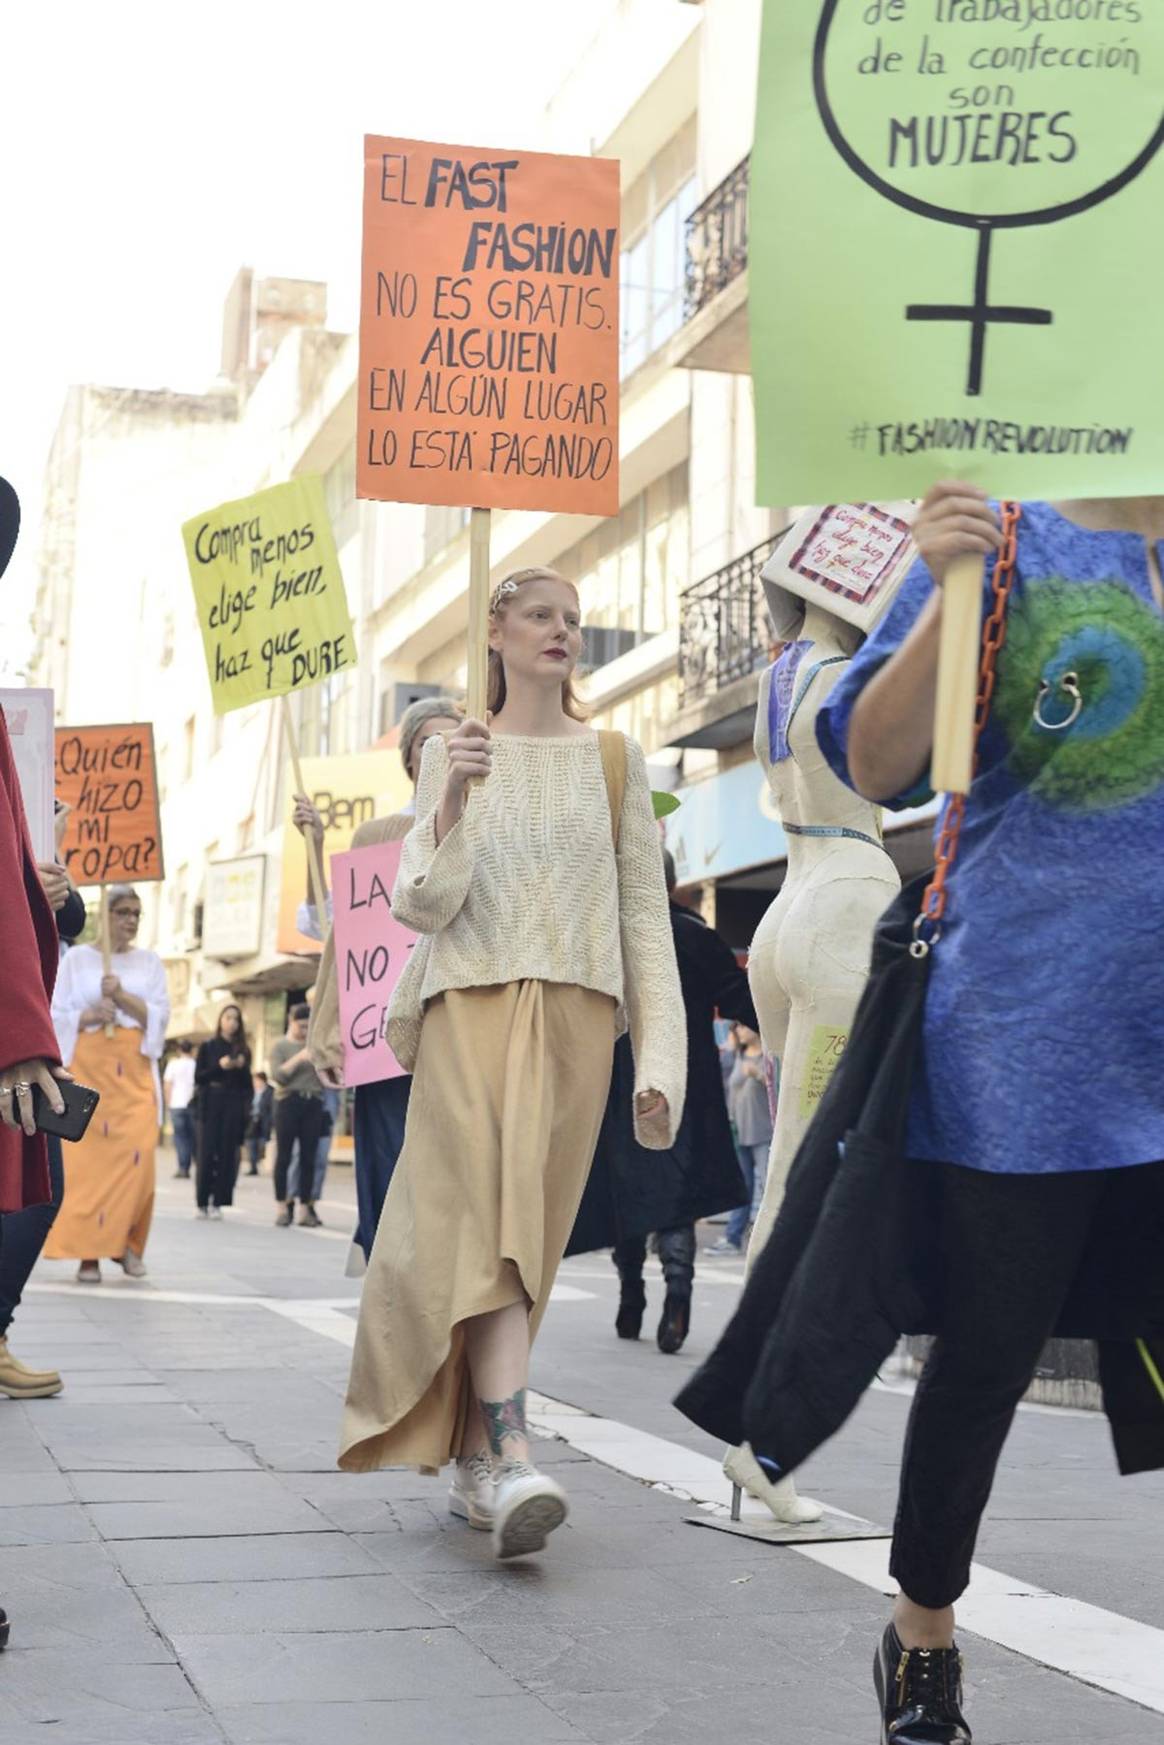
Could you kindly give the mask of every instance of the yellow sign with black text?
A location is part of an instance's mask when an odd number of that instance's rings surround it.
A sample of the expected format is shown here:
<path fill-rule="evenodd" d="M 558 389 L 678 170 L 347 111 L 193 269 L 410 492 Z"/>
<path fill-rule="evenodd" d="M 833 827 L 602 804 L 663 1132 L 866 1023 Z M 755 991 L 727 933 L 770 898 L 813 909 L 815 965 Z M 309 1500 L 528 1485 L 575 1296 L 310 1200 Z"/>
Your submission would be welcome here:
<path fill-rule="evenodd" d="M 219 714 L 312 686 L 356 664 L 355 644 L 342 575 L 319 476 L 304 476 L 191 518 L 182 529 L 203 640 L 215 712 Z"/>

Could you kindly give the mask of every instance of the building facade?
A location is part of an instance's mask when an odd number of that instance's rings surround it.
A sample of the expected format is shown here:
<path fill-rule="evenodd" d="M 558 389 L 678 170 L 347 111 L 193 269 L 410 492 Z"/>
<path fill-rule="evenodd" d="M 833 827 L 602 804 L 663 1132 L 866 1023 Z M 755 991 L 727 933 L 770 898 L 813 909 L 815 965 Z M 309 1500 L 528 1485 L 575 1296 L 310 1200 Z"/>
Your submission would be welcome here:
<path fill-rule="evenodd" d="M 144 936 L 170 967 L 174 1035 L 205 1033 L 227 992 L 242 1003 L 261 1054 L 282 1025 L 288 997 L 313 981 L 314 958 L 279 941 L 284 881 L 303 882 L 302 845 L 288 837 L 289 785 L 274 706 L 213 716 L 179 528 L 197 510 L 306 471 L 322 474 L 360 651 L 359 667 L 293 700 L 304 755 L 337 758 L 389 746 L 401 708 L 417 693 L 463 688 L 469 567 L 467 510 L 360 502 L 355 498 L 356 338 L 327 330 L 325 287 L 306 280 L 260 279 L 244 270 L 227 298 L 220 377 L 204 396 L 85 387 L 71 391 L 50 456 L 33 681 L 55 687 L 59 721 L 153 720 L 159 756 L 167 880 L 147 895 Z M 792 509 L 754 503 L 753 411 L 748 342 L 747 192 L 761 0 L 616 0 L 597 21 L 592 43 L 547 105 L 539 148 L 618 158 L 622 186 L 620 514 L 609 519 L 524 512 L 494 514 L 491 552 L 495 582 L 517 566 L 551 564 L 579 585 L 588 632 L 588 696 L 598 725 L 623 728 L 643 741 L 656 784 L 679 790 L 684 803 L 668 827 L 684 881 L 703 887 L 705 911 L 743 948 L 783 877 L 784 841 L 750 752 L 759 672 L 773 655 L 758 573 Z"/>

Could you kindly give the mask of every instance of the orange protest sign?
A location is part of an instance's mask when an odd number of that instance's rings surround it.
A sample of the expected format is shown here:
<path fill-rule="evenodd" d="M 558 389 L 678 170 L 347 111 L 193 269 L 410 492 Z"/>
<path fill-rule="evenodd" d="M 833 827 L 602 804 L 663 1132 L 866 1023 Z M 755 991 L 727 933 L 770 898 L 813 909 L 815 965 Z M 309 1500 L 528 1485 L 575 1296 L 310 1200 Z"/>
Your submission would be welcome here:
<path fill-rule="evenodd" d="M 55 729 L 55 796 L 70 806 L 61 855 L 75 882 L 80 885 L 161 881 L 164 877 L 159 799 L 152 725 L 101 725 Z"/>
<path fill-rule="evenodd" d="M 369 136 L 366 140 L 356 493 L 375 500 L 608 515 L 618 512 L 618 405 L 619 165 L 615 160 L 471 148 Z"/>

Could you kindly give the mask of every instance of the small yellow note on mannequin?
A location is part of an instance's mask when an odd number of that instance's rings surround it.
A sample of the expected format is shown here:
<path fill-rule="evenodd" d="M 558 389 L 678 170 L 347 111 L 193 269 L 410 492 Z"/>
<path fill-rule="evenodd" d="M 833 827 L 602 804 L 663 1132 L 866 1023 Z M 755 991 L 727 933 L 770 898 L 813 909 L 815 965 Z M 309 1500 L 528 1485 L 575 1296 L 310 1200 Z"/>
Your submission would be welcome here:
<path fill-rule="evenodd" d="M 833 1072 L 845 1050 L 848 1039 L 848 1031 L 825 1025 L 818 1025 L 813 1028 L 801 1089 L 801 1114 L 803 1118 L 811 1118 L 824 1095 Z"/>
<path fill-rule="evenodd" d="M 354 636 L 321 479 L 307 475 L 193 517 L 182 529 L 203 640 L 215 712 L 219 714 L 314 685 L 357 663 Z"/>

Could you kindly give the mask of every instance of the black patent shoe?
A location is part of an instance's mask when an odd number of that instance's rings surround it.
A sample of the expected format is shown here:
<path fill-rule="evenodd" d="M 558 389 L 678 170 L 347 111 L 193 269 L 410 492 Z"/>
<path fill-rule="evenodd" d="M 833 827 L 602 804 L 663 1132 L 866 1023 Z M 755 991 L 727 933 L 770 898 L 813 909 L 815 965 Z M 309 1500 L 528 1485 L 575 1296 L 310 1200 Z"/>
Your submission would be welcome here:
<path fill-rule="evenodd" d="M 687 1337 L 690 1325 L 691 1300 L 689 1296 L 668 1293 L 657 1332 L 657 1344 L 662 1353 L 672 1355 L 680 1351 Z"/>
<path fill-rule="evenodd" d="M 7 1613 L 0 1608 L 0 1652 L 8 1647 L 10 1632 L 10 1625 Z"/>
<path fill-rule="evenodd" d="M 874 1678 L 882 1716 L 882 1745 L 972 1745 L 972 1737 L 962 1712 L 962 1661 L 957 1648 L 941 1650 L 905 1650 L 892 1623 L 885 1632 L 874 1660 Z"/>
<path fill-rule="evenodd" d="M 646 1295 L 644 1286 L 639 1281 L 638 1286 L 623 1284 L 616 1319 L 616 1332 L 620 1339 L 635 1341 L 639 1339 L 646 1306 Z"/>

